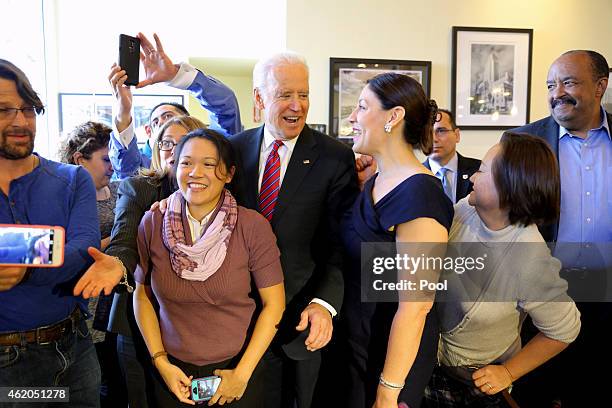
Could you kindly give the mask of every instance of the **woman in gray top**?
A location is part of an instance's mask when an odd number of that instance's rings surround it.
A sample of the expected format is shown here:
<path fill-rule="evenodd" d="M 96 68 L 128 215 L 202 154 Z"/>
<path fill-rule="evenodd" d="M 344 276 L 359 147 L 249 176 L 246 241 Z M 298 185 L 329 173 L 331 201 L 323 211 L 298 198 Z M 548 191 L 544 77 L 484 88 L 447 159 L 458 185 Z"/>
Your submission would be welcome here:
<path fill-rule="evenodd" d="M 448 291 L 438 295 L 441 330 L 439 357 L 440 366 L 436 369 L 426 392 L 427 407 L 477 406 L 507 407 L 508 389 L 514 381 L 558 354 L 577 338 L 580 328 L 580 315 L 574 303 L 566 294 L 567 283 L 559 277 L 560 262 L 552 257 L 536 225 L 555 221 L 559 213 L 560 187 L 558 167 L 553 153 L 543 140 L 530 135 L 506 132 L 499 142 L 488 151 L 478 172 L 473 175 L 474 192 L 455 205 L 455 214 L 448 242 L 461 243 L 454 248 L 462 256 L 482 257 L 484 268 L 461 274 L 451 273 L 448 279 Z M 520 327 L 528 314 L 540 332 L 521 349 Z"/>

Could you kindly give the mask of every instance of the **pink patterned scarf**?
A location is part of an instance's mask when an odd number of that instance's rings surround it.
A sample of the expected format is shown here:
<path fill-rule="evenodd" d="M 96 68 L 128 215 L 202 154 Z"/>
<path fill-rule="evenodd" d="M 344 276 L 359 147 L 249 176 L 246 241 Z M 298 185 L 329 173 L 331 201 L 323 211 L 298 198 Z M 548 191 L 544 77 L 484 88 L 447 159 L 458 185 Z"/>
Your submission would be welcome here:
<path fill-rule="evenodd" d="M 238 211 L 236 201 L 228 190 L 224 188 L 219 202 L 206 226 L 205 231 L 191 246 L 186 243 L 186 234 L 190 233 L 183 228 L 183 218 L 186 213 L 186 203 L 180 189 L 167 198 L 167 209 L 164 215 L 162 229 L 163 242 L 170 252 L 171 263 L 174 271 L 180 278 L 196 281 L 205 281 L 219 269 L 225 258 L 230 238 L 236 224 Z"/>

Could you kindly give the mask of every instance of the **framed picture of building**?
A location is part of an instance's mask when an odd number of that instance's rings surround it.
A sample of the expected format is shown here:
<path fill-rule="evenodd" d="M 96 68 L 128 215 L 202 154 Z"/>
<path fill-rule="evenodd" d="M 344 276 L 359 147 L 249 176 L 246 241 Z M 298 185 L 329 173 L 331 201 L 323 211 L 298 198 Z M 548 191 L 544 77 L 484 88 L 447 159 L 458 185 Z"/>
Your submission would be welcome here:
<path fill-rule="evenodd" d="M 431 61 L 422 61 L 352 58 L 330 58 L 329 123 L 330 136 L 339 138 L 352 145 L 353 129 L 348 119 L 351 113 L 357 105 L 359 96 L 368 80 L 379 74 L 392 71 L 407 75 L 417 80 L 423 87 L 427 96 L 429 97 L 431 80 Z"/>
<path fill-rule="evenodd" d="M 456 119 L 457 125 L 463 129 L 507 129 L 529 123 L 531 73 L 533 29 L 523 29 L 470 27 L 452 27 L 452 50 L 451 107 Z"/>

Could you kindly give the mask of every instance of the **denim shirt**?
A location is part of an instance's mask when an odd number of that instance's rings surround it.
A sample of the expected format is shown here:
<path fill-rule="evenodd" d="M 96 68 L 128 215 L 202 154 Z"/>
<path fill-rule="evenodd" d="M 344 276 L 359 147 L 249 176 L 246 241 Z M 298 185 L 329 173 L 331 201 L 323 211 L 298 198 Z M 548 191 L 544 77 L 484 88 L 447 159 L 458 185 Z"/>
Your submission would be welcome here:
<path fill-rule="evenodd" d="M 557 242 L 612 242 L 612 189 L 610 185 L 610 177 L 612 173 L 612 139 L 605 112 L 602 108 L 601 113 L 602 119 L 600 125 L 596 128 L 588 131 L 587 137 L 583 139 L 573 135 L 561 126 L 559 133 L 559 161 L 561 180 L 561 213 Z"/>
<path fill-rule="evenodd" d="M 8 196 L 0 190 L 0 224 L 22 224 L 62 226 L 65 230 L 64 264 L 57 268 L 30 268 L 21 282 L 9 290 L 0 292 L 0 332 L 23 331 L 51 324 L 68 317 L 77 304 L 83 311 L 87 311 L 87 301 L 71 294 L 77 280 L 91 263 L 91 257 L 86 253 L 89 246 L 100 248 L 100 236 L 97 213 L 95 188 L 89 173 L 81 167 L 57 163 L 40 157 L 40 164 L 33 171 L 11 182 Z"/>

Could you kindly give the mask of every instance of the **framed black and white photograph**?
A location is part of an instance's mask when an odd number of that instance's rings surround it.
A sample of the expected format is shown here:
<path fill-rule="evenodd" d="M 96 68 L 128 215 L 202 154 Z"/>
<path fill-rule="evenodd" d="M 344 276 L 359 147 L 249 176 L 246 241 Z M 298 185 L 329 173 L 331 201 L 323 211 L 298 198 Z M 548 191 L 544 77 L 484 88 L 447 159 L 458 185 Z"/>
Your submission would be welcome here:
<path fill-rule="evenodd" d="M 65 134 L 86 121 L 94 121 L 103 123 L 112 128 L 112 106 L 115 99 L 111 94 L 62 93 L 59 93 L 59 122 L 60 132 Z M 170 102 L 184 104 L 184 99 L 183 95 L 151 95 L 135 94 L 133 98 L 134 127 L 138 143 L 141 144 L 145 143 L 147 138 L 144 129 L 144 125 L 148 124 L 149 116 L 152 108 L 158 104 L 164 102 Z"/>
<path fill-rule="evenodd" d="M 320 132 L 324 134 L 327 134 L 327 125 L 325 124 L 308 124 L 308 127 L 312 129 Z"/>
<path fill-rule="evenodd" d="M 417 80 L 423 87 L 427 96 L 430 96 L 431 74 L 431 61 L 425 61 L 372 59 L 332 58 L 330 60 L 330 87 L 329 122 L 330 136 L 339 138 L 352 145 L 353 129 L 348 119 L 351 113 L 357 105 L 359 96 L 368 80 L 379 74 L 392 71 L 407 75 Z"/>
<path fill-rule="evenodd" d="M 519 29 L 472 27 L 452 27 L 452 51 L 451 106 L 458 126 L 464 129 L 507 129 L 529 123 L 533 29 Z"/>
<path fill-rule="evenodd" d="M 609 69 L 610 73 L 608 79 L 608 83 L 607 88 L 602 100 L 602 104 L 604 108 L 608 113 L 612 113 L 612 68 Z"/>

